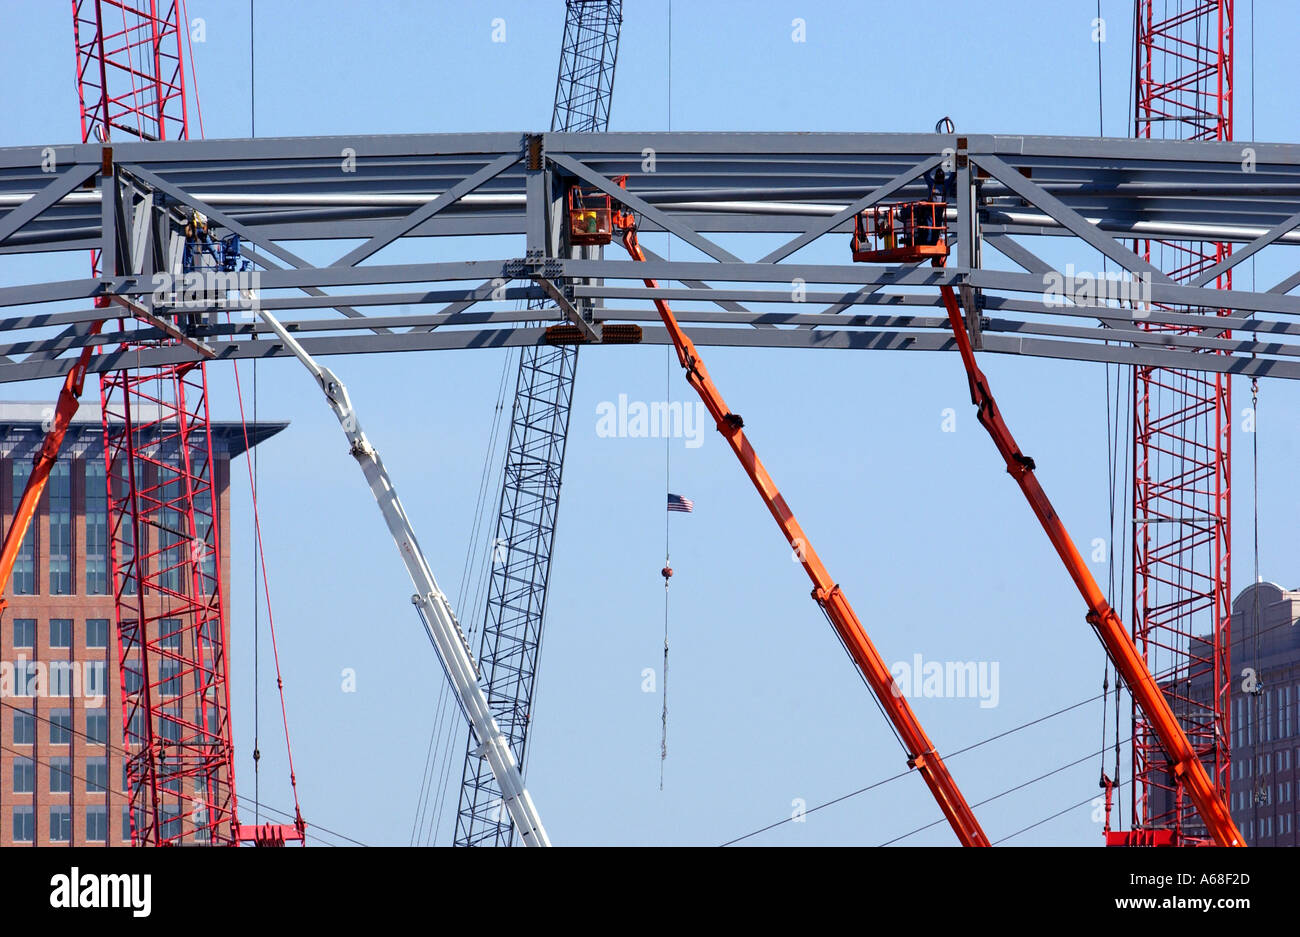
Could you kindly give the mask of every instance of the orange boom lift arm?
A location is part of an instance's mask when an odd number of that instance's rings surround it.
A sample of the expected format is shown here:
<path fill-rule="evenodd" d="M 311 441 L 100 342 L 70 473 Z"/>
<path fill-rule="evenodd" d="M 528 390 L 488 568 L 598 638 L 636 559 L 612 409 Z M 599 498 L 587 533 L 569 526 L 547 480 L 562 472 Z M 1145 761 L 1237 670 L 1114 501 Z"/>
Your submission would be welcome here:
<path fill-rule="evenodd" d="M 57 458 L 68 427 L 79 406 L 79 402 L 93 345 L 86 345 L 75 364 L 66 377 L 58 399 L 52 424 L 34 461 L 33 468 L 0 550 L 0 616 L 8 605 L 3 595 L 7 589 L 20 547 L 30 526 L 40 499 Z M 89 335 L 97 334 L 102 324 L 102 320 L 93 322 Z"/>
<path fill-rule="evenodd" d="M 898 692 L 893 677 L 844 594 L 827 571 L 743 432 L 743 419 L 729 409 L 709 375 L 695 346 L 682 330 L 667 302 L 657 299 L 653 301 L 671 337 L 687 379 L 716 421 L 717 429 L 728 442 L 813 582 L 812 596 L 822 608 L 907 749 L 909 767 L 918 769 L 962 845 L 989 846 L 989 840 L 905 698 Z M 630 218 L 623 218 L 623 244 L 634 261 L 645 261 Z M 644 279 L 647 288 L 657 288 L 656 280 Z"/>
<path fill-rule="evenodd" d="M 1002 417 L 982 371 L 977 366 L 955 292 L 949 285 L 940 287 L 960 355 L 967 373 L 972 401 L 977 406 L 978 421 L 985 427 L 1047 534 L 1088 607 L 1087 617 L 1139 706 L 1151 721 L 1168 756 L 1172 773 L 1182 778 L 1210 834 L 1220 846 L 1245 846 L 1244 839 L 1153 676 L 1115 611 L 1111 608 L 1034 474 L 1035 462 L 1022 453 Z"/>

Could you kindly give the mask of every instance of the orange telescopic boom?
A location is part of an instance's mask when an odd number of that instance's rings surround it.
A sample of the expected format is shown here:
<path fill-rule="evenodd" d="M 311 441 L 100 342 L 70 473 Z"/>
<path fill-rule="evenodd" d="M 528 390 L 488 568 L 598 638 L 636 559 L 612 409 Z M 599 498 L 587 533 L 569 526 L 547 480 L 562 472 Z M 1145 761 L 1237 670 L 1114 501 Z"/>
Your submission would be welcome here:
<path fill-rule="evenodd" d="M 38 453 L 19 504 L 0 548 L 0 615 L 8 605 L 4 596 L 21 545 L 29 528 L 49 476 L 55 463 L 68 427 L 77 410 L 93 345 L 85 345 L 76 363 L 67 375 L 59 396 L 52 424 Z M 99 332 L 102 322 L 97 320 L 92 326 L 89 334 L 93 335 Z"/>
<path fill-rule="evenodd" d="M 941 289 L 958 349 L 968 376 L 972 402 L 977 406 L 979 422 L 985 427 L 1005 461 L 1008 473 L 1016 480 L 1088 606 L 1087 621 L 1092 625 L 1139 706 L 1151 721 L 1169 758 L 1172 774 L 1182 778 L 1210 834 L 1219 846 L 1245 846 L 1244 842 L 1219 791 L 1215 787 L 1158 685 L 1116 612 L 1109 605 L 1034 474 L 1034 461 L 1022 453 L 1001 415 L 982 370 L 978 369 L 954 289 L 944 285 Z"/>
<path fill-rule="evenodd" d="M 716 426 L 733 450 L 814 584 L 812 596 L 822 608 L 907 749 L 909 766 L 918 769 L 961 843 L 967 846 L 989 846 L 989 840 L 905 698 L 898 692 L 893 677 L 841 589 L 827 571 L 743 432 L 743 419 L 729 409 L 710 377 L 694 345 L 682 330 L 667 302 L 653 300 L 671 337 L 687 377 L 716 421 Z M 623 244 L 634 260 L 645 261 L 633 227 L 624 227 Z M 655 279 L 645 279 L 646 286 L 657 288 Z"/>

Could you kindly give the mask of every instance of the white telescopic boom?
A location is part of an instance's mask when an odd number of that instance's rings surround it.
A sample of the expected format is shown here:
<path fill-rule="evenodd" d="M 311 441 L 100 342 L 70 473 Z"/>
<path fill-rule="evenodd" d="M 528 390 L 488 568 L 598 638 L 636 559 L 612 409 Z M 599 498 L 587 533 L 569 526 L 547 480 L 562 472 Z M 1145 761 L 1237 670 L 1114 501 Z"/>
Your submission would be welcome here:
<path fill-rule="evenodd" d="M 456 693 L 462 711 L 478 741 L 480 756 L 486 759 L 503 796 L 503 803 L 524 846 L 550 846 L 550 842 L 509 746 L 488 707 L 486 696 L 478 682 L 478 670 L 467 642 L 447 598 L 439 588 L 417 540 L 415 533 L 381 458 L 363 433 L 344 384 L 328 369 L 318 364 L 272 314 L 253 303 L 257 313 L 317 380 L 349 440 L 351 453 L 362 469 L 417 592 L 412 597 L 445 672 Z"/>

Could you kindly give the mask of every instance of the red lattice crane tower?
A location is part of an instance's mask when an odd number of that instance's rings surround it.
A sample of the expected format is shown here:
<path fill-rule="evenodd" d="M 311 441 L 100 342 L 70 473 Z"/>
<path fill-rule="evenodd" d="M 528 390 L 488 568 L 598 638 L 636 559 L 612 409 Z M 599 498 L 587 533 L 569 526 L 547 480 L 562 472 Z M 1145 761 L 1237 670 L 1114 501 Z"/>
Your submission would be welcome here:
<path fill-rule="evenodd" d="M 1229 782 L 1229 696 L 1231 384 L 1227 374 L 1137 366 L 1133 379 L 1133 636 L 1212 779 L 1226 801 Z M 1233 0 L 1140 0 L 1136 5 L 1135 137 L 1229 141 L 1233 135 Z M 1166 757 L 1149 721 L 1134 707 L 1132 806 L 1134 840 L 1195 844 L 1205 842 L 1206 831 L 1180 780 L 1169 773 Z M 1194 281 L 1231 252 L 1224 243 L 1142 240 L 1135 249 L 1176 282 Z M 1171 326 L 1138 321 L 1149 330 L 1204 331 L 1201 327 Z M 1231 289 L 1231 271 L 1215 278 L 1217 288 Z"/>
<path fill-rule="evenodd" d="M 109 372 L 100 376 L 108 490 L 109 534 L 118 639 L 127 781 L 133 844 L 146 845 L 207 843 L 217 845 L 302 839 L 302 826 L 240 829 L 237 818 L 226 652 L 228 630 L 226 621 L 205 365 L 201 362 Z M 189 137 L 184 46 L 188 30 L 181 0 L 72 0 L 83 142 L 109 143 L 116 134 L 146 140 L 183 140 Z M 106 339 L 126 351 L 174 343 L 174 338 L 133 341 L 129 313 Z M 106 157 L 102 189 L 116 186 L 111 159 Z"/>

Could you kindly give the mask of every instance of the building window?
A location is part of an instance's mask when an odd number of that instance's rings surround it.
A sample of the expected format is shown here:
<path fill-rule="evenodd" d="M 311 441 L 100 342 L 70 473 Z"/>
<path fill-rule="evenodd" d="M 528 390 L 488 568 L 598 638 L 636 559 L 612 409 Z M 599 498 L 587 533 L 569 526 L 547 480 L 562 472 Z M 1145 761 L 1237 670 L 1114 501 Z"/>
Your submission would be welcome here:
<path fill-rule="evenodd" d="M 101 806 L 88 806 L 86 810 L 86 840 L 94 842 L 106 842 L 108 837 L 107 807 Z"/>
<path fill-rule="evenodd" d="M 77 678 L 78 664 L 71 661 L 52 661 L 49 665 L 46 691 L 50 697 L 69 697 L 73 695 L 74 683 Z"/>
<path fill-rule="evenodd" d="M 101 459 L 87 459 L 86 464 L 85 479 L 85 552 L 84 563 L 86 579 L 86 593 L 92 595 L 104 595 L 109 593 L 108 580 L 108 565 L 109 561 L 107 491 L 105 467 Z"/>
<path fill-rule="evenodd" d="M 33 793 L 35 788 L 35 766 L 32 758 L 18 757 L 13 760 L 13 794 Z"/>
<path fill-rule="evenodd" d="M 211 490 L 205 486 L 194 492 L 193 501 L 197 537 L 202 543 L 202 551 L 200 557 L 200 570 L 202 578 L 201 593 L 207 597 L 216 593 L 216 557 Z"/>
<path fill-rule="evenodd" d="M 85 766 L 86 792 L 106 792 L 108 783 L 108 766 L 107 759 L 103 757 L 86 759 Z"/>
<path fill-rule="evenodd" d="M 160 620 L 160 644 L 163 649 L 179 653 L 182 649 L 183 635 L 182 623 L 180 619 L 166 618 Z"/>
<path fill-rule="evenodd" d="M 49 741 L 51 745 L 67 745 L 71 743 L 72 730 L 72 719 L 70 710 L 66 708 L 50 710 L 48 714 L 49 724 Z"/>
<path fill-rule="evenodd" d="M 159 473 L 164 473 L 170 478 L 160 486 L 163 503 L 159 536 L 166 539 L 166 547 L 161 561 L 163 565 L 158 578 L 159 586 L 164 590 L 179 594 L 185 581 L 184 573 L 189 551 L 188 523 L 185 514 L 172 505 L 183 505 L 185 498 L 184 484 L 176 467 L 159 467 Z"/>
<path fill-rule="evenodd" d="M 14 618 L 13 623 L 13 644 L 15 648 L 35 648 L 35 642 L 36 620 L 29 618 Z"/>
<path fill-rule="evenodd" d="M 69 649 L 72 643 L 72 620 L 63 618 L 50 619 L 50 648 Z"/>
<path fill-rule="evenodd" d="M 30 745 L 35 744 L 35 721 L 33 712 L 26 710 L 15 710 L 13 717 L 13 740 L 15 744 Z"/>
<path fill-rule="evenodd" d="M 72 822 L 71 809 L 68 805 L 52 806 L 50 810 L 50 841 L 55 842 L 70 842 L 72 837 Z"/>
<path fill-rule="evenodd" d="M 123 806 L 122 813 L 121 838 L 125 841 L 131 841 L 131 810 L 129 806 Z"/>
<path fill-rule="evenodd" d="M 102 705 L 102 700 L 107 694 L 107 664 L 103 661 L 87 661 L 82 663 L 83 683 L 82 694 L 87 697 L 101 701 L 93 705 Z"/>
<path fill-rule="evenodd" d="M 165 696 L 178 696 L 181 692 L 180 661 L 164 660 L 160 664 L 161 694 Z"/>
<path fill-rule="evenodd" d="M 88 741 L 95 744 L 107 744 L 107 714 L 101 710 L 93 711 L 87 710 L 86 715 L 86 733 Z"/>
<path fill-rule="evenodd" d="M 179 713 L 172 711 L 165 711 L 161 717 L 160 735 L 167 741 L 173 743 L 179 743 L 182 735 L 182 726 Z"/>
<path fill-rule="evenodd" d="M 69 464 L 64 461 L 55 463 L 51 471 L 48 482 L 49 546 L 48 560 L 50 584 L 51 595 L 66 595 L 72 593 L 72 510 L 71 474 Z"/>
<path fill-rule="evenodd" d="M 143 677 L 139 658 L 129 658 L 126 662 L 123 672 L 125 691 L 128 697 L 139 693 L 143 685 Z"/>
<path fill-rule="evenodd" d="M 109 620 L 105 618 L 86 619 L 86 647 L 93 649 L 106 649 L 108 644 L 108 638 Z"/>
<path fill-rule="evenodd" d="M 161 834 L 163 838 L 168 840 L 181 836 L 183 828 L 183 818 L 179 808 L 170 806 L 161 806 L 161 813 L 162 818 L 161 827 Z"/>
<path fill-rule="evenodd" d="M 17 595 L 28 595 L 35 594 L 35 537 L 36 524 L 31 524 L 20 546 L 17 558 L 14 565 L 12 591 Z M 16 512 L 22 498 L 31 470 L 31 464 L 24 459 L 15 459 L 11 462 L 12 474 L 12 508 Z"/>
<path fill-rule="evenodd" d="M 71 777 L 70 759 L 66 757 L 55 757 L 50 759 L 50 780 L 49 785 L 51 793 L 71 793 Z"/>
<path fill-rule="evenodd" d="M 222 737 L 220 713 L 219 707 L 213 703 L 207 703 L 204 708 L 206 716 L 206 723 L 204 727 L 207 736 L 212 737 L 208 739 L 210 744 L 215 744 Z"/>
<path fill-rule="evenodd" d="M 18 697 L 32 697 L 38 690 L 42 693 L 46 691 L 45 682 L 42 678 L 37 662 L 33 661 L 24 662 L 20 660 L 14 665 L 14 695 Z"/>
<path fill-rule="evenodd" d="M 142 707 L 136 707 L 132 712 L 130 717 L 128 733 L 128 744 L 131 746 L 139 746 L 144 744 L 145 740 L 145 713 Z"/>
<path fill-rule="evenodd" d="M 15 842 L 33 842 L 35 838 L 34 810 L 31 806 L 13 807 L 12 816 L 13 838 Z"/>

